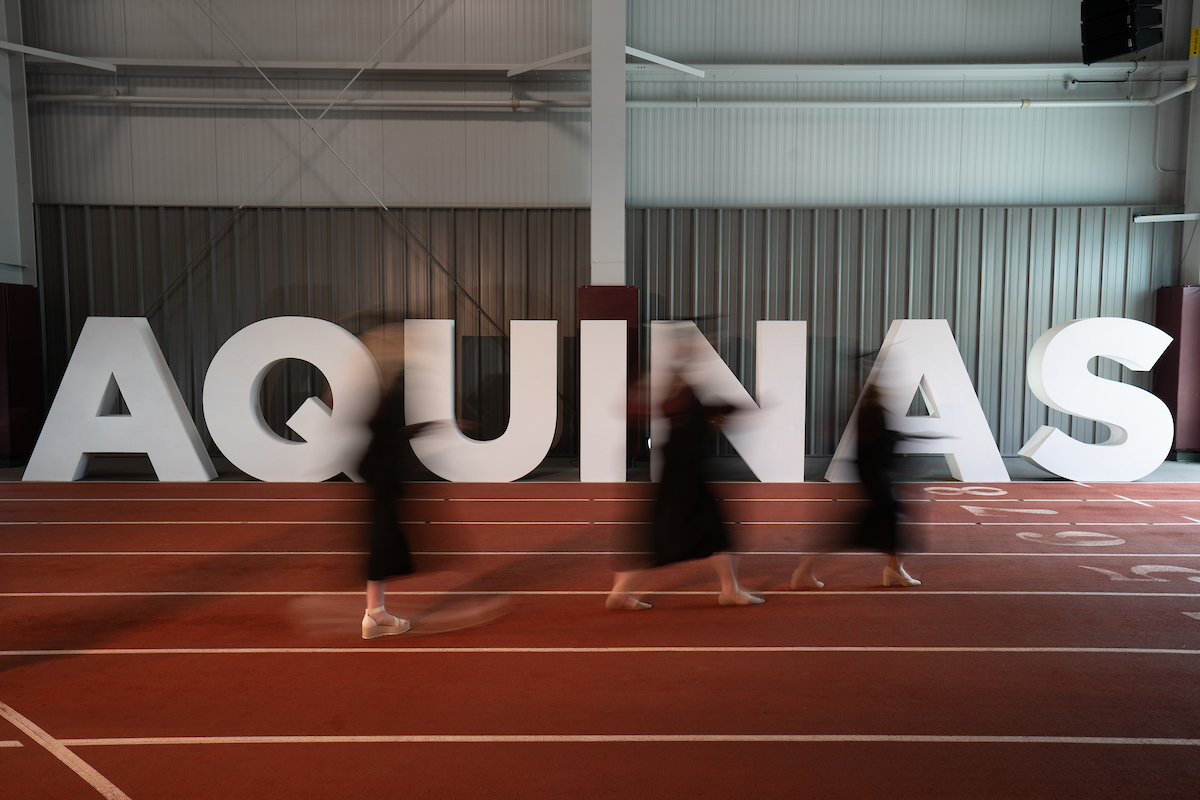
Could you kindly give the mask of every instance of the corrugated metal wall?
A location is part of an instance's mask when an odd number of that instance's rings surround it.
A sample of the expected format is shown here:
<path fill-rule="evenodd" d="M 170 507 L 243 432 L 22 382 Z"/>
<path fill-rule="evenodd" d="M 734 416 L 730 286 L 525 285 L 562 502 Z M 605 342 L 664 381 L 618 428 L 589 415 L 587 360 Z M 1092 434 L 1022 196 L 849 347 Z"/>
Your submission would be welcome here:
<path fill-rule="evenodd" d="M 808 421 L 807 446 L 811 454 L 832 454 L 872 360 L 859 357 L 878 349 L 893 319 L 947 318 L 1002 454 L 1014 455 L 1041 424 L 1052 424 L 1087 442 L 1095 441 L 1096 423 L 1048 411 L 1025 386 L 1026 356 L 1038 336 L 1057 323 L 1080 317 L 1117 316 L 1153 322 L 1154 290 L 1178 282 L 1175 232 L 1166 226 L 1132 224 L 1132 207 L 1068 207 L 1060 208 L 812 209 L 773 210 L 649 209 L 629 211 L 627 266 L 642 293 L 644 319 L 709 318 L 703 325 L 716 339 L 720 352 L 746 386 L 754 386 L 753 326 L 758 319 L 809 321 Z M 1097 374 L 1149 388 L 1149 374 L 1129 371 L 1105 359 Z"/>
<path fill-rule="evenodd" d="M 916 63 L 1076 62 L 1080 55 L 1078 0 L 757 0 L 628 0 L 627 23 L 630 45 L 684 62 L 723 63 Z M 530 62 L 582 46 L 590 41 L 590 4 L 589 0 L 347 0 L 334 4 L 321 0 L 203 0 L 203 5 L 254 59 L 340 61 L 366 58 L 409 13 L 416 12 L 402 34 L 380 54 L 383 61 L 502 63 Z M 166 3 L 156 0 L 22 0 L 26 44 L 80 55 L 140 58 L 239 59 L 238 51 L 191 2 Z M 1147 50 L 1148 59 L 1186 58 L 1189 4 L 1171 1 L 1165 7 L 1169 37 L 1165 47 Z"/>
<path fill-rule="evenodd" d="M 422 63 L 526 63 L 578 48 L 590 42 L 590 2 L 586 0 L 340 0 L 336 4 L 323 0 L 202 0 L 201 4 L 254 60 L 292 60 L 349 61 L 367 59 L 410 14 L 402 32 L 384 46 L 378 61 Z M 154 0 L 22 0 L 25 44 L 79 55 L 163 59 L 241 59 L 239 49 L 192 3 Z"/>
<path fill-rule="evenodd" d="M 1074 0 L 777 0 L 628 0 L 629 45 L 687 63 L 979 63 L 1016 62 L 1068 63 L 1080 61 L 1080 3 Z M 1189 4 L 1173 2 L 1166 5 L 1166 27 L 1180 34 L 1146 53 L 1149 59 L 1186 58 Z"/>
<path fill-rule="evenodd" d="M 761 319 L 809 321 L 809 453 L 832 454 L 870 360 L 858 357 L 878 349 L 893 318 L 947 318 L 1002 452 L 1011 455 L 1047 420 L 1085 441 L 1094 441 L 1096 424 L 1048 411 L 1025 386 L 1025 357 L 1036 338 L 1054 324 L 1077 317 L 1116 316 L 1152 321 L 1154 290 L 1178 282 L 1175 226 L 1132 224 L 1133 207 L 1064 207 L 1058 208 L 824 209 L 637 209 L 627 212 L 628 272 L 641 291 L 644 320 L 701 317 L 727 362 L 747 387 L 754 387 L 754 323 Z M 457 319 L 463 368 L 460 388 L 467 417 L 479 420 L 482 435 L 499 435 L 507 418 L 504 340 L 395 223 L 376 209 L 248 209 L 226 228 L 233 209 L 43 206 L 37 213 L 49 391 L 57 386 L 83 322 L 90 315 L 148 315 L 183 394 L 204 432 L 199 400 L 204 373 L 215 351 L 234 332 L 259 319 L 290 313 L 330 319 L 357 333 L 394 315 Z M 590 226 L 588 211 L 406 209 L 396 214 L 495 320 L 553 318 L 559 320 L 562 436 L 553 453 L 577 454 L 578 377 L 575 296 L 588 275 Z M 321 390 L 319 376 L 295 364 L 268 381 L 266 413 L 276 430 L 304 398 Z M 1147 375 L 1101 362 L 1098 374 L 1149 387 Z"/>

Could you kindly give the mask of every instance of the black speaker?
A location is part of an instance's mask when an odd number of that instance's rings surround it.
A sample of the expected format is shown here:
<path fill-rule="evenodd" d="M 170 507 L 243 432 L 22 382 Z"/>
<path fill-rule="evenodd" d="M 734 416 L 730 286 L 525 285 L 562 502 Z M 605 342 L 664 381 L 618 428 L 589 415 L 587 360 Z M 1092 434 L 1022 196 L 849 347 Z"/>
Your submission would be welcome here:
<path fill-rule="evenodd" d="M 1084 0 L 1081 4 L 1081 30 L 1083 61 L 1088 64 L 1140 51 L 1163 41 L 1162 16 L 1159 6 L 1161 2 L 1140 2 L 1136 0 Z"/>

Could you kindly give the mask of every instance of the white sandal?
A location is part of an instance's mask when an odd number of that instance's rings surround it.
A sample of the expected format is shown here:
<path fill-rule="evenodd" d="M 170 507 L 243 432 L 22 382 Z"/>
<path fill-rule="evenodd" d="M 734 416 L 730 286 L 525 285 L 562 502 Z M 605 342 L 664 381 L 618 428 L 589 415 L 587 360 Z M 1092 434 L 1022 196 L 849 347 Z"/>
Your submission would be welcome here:
<path fill-rule="evenodd" d="M 384 611 L 384 606 L 367 610 L 362 621 L 362 639 L 370 639 L 384 636 L 402 634 L 410 629 L 410 621 L 396 617 L 396 625 L 384 625 L 377 622 L 370 614 Z"/>

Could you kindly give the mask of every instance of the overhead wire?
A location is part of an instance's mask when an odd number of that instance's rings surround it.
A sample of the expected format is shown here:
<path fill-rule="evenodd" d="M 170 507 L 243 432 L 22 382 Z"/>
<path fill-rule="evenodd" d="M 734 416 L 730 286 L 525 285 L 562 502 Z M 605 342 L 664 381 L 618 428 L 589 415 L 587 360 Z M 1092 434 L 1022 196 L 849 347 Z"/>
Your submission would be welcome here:
<path fill-rule="evenodd" d="M 382 51 L 427 1 L 421 0 L 384 41 L 315 120 L 310 122 L 214 17 L 195 0 L 191 1 L 198 8 L 308 127 L 285 155 L 191 260 L 182 272 L 173 279 L 154 302 L 146 309 L 146 316 L 153 314 L 167 298 L 187 277 L 236 220 L 245 207 L 296 150 L 310 132 L 315 134 L 336 158 L 367 191 L 383 211 L 432 263 L 478 311 L 480 315 L 507 339 L 507 334 L 503 327 L 487 313 L 472 295 L 440 261 L 417 235 L 392 211 L 316 129 L 315 124 L 321 121 L 365 71 Z"/>

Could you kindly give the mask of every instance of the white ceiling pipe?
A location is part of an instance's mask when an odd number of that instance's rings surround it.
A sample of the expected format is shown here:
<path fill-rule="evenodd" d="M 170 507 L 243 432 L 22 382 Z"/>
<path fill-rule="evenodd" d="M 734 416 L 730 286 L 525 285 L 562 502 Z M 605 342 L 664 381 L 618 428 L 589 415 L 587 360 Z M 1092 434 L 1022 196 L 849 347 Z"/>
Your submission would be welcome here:
<path fill-rule="evenodd" d="M 970 100 L 636 100 L 626 100 L 626 108 L 643 109 L 986 109 L 1154 107 L 1191 91 L 1197 86 L 1197 77 L 1190 77 L 1180 86 L 1155 97 L 1134 99 Z M 478 111 L 577 111 L 590 106 L 588 99 L 536 100 L 513 98 L 508 100 L 400 100 L 358 99 L 342 101 L 338 109 L 425 111 L 467 110 Z M 149 106 L 269 108 L 287 106 L 281 98 L 258 98 L 168 97 L 125 95 L 34 95 L 29 98 L 30 103 L 57 103 L 116 104 Z M 292 101 L 298 107 L 324 107 L 329 100 L 307 99 Z"/>
<path fill-rule="evenodd" d="M 700 100 L 627 100 L 627 108 L 647 109 L 651 108 L 706 109 L 953 109 L 1097 108 L 1154 107 L 1191 91 L 1197 86 L 1197 77 L 1190 77 L 1179 87 L 1155 97 L 1134 99 L 972 100 L 913 101 L 909 100 Z"/>
<path fill-rule="evenodd" d="M 578 111 L 590 107 L 590 101 L 586 99 L 541 100 L 514 98 L 506 100 L 402 100 L 356 99 L 340 101 L 334 109 L 438 111 L 446 110 L 499 111 L 503 112 L 549 110 Z M 28 102 L 42 104 L 116 104 L 120 105 L 219 108 L 288 108 L 287 103 L 281 98 L 243 97 L 170 97 L 160 96 L 69 94 L 30 95 Z M 292 106 L 325 109 L 330 99 L 310 99 L 292 99 Z"/>
<path fill-rule="evenodd" d="M 1021 81 L 1050 80 L 1067 82 L 1182 80 L 1188 74 L 1188 61 L 1164 61 L 1156 62 L 1115 62 L 1086 65 L 1075 63 L 1029 64 L 694 64 L 705 72 L 705 82 L 846 82 Z M 231 60 L 105 58 L 123 73 L 204 75 L 256 73 L 248 62 Z M 384 74 L 393 77 L 413 76 L 417 80 L 444 73 L 469 73 L 481 79 L 509 80 L 508 73 L 531 66 L 515 64 L 379 62 L 366 66 L 365 75 Z M 281 72 L 300 77 L 357 71 L 363 67 L 362 62 L 262 61 L 257 65 L 268 72 Z M 626 65 L 629 81 L 694 82 L 695 78 L 663 66 L 631 62 Z M 542 78 L 551 73 L 587 73 L 591 65 L 555 63 L 540 70 Z M 53 65 L 33 59 L 26 65 L 34 70 L 57 69 Z M 566 75 L 567 80 L 586 80 L 586 76 Z"/>

